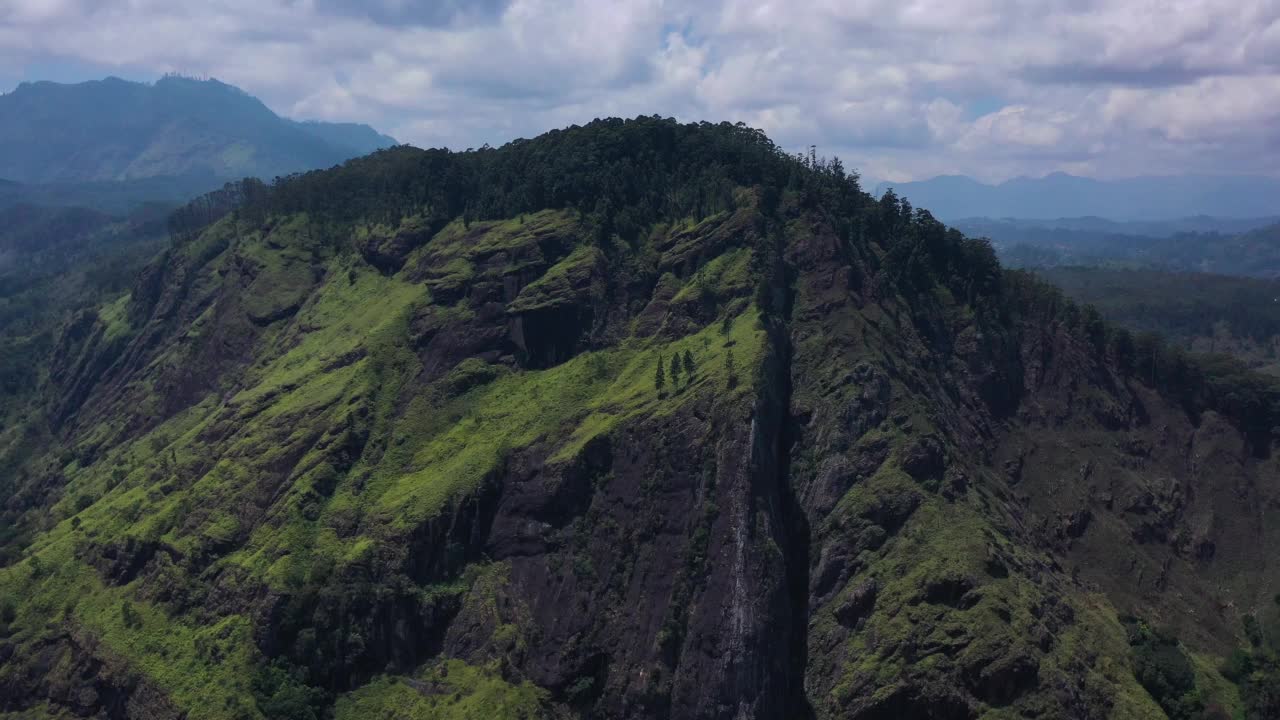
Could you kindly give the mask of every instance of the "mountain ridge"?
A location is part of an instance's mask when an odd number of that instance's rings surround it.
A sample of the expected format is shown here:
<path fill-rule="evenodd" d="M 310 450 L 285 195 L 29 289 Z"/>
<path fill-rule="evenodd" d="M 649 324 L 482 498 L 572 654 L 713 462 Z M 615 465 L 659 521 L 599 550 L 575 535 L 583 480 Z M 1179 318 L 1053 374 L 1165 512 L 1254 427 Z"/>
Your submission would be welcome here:
<path fill-rule="evenodd" d="M 1056 172 L 1040 178 L 1018 177 L 993 185 L 964 176 L 941 176 L 927 180 L 898 183 L 882 182 L 875 188 L 878 196 L 890 188 L 916 205 L 929 208 L 937 217 L 947 220 L 972 217 L 1044 219 L 1097 216 L 1120 221 L 1159 221 L 1201 215 L 1237 218 L 1274 216 L 1275 210 L 1274 197 L 1280 194 L 1280 178 L 1268 176 L 1144 176 L 1114 180 L 1099 180 Z"/>
<path fill-rule="evenodd" d="M 13 181 L 33 183 L 106 181 L 207 174 L 226 180 L 252 175 L 265 178 L 337 164 L 343 160 L 395 144 L 394 140 L 364 125 L 298 122 L 281 118 L 247 92 L 218 81 L 167 76 L 153 83 L 137 83 L 114 77 L 81 83 L 25 82 L 0 98 L 0 177 Z"/>
<path fill-rule="evenodd" d="M 1236 234 L 1253 230 L 1280 222 L 1280 216 L 1271 216 L 1247 218 L 1227 218 L 1204 215 L 1194 215 L 1155 221 L 1118 221 L 1096 216 L 1065 217 L 1049 219 L 966 217 L 949 221 L 952 225 L 969 235 L 987 237 L 995 242 L 1006 241 L 1000 234 L 1002 230 L 1070 230 L 1090 232 L 1104 232 L 1119 235 L 1166 237 L 1182 233 L 1196 233 Z"/>

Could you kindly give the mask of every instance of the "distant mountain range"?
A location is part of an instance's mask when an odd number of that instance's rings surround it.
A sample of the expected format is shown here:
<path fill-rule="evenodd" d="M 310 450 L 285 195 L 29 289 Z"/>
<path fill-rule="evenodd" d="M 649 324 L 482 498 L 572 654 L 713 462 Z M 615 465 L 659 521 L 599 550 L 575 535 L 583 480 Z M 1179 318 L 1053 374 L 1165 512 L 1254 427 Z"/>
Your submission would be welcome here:
<path fill-rule="evenodd" d="M 951 221 L 963 218 L 1076 218 L 1088 216 L 1113 220 L 1158 221 L 1201 215 L 1231 218 L 1265 217 L 1280 214 L 1280 178 L 1261 176 L 1209 176 L 1141 177 L 1116 180 L 1101 180 L 1056 173 L 1040 178 L 1019 177 L 996 185 L 989 185 L 965 176 L 941 176 L 925 181 L 899 183 L 881 182 L 875 190 L 878 196 L 890 188 L 916 206 L 926 208 L 940 219 Z"/>
<path fill-rule="evenodd" d="M 1045 233 L 1053 233 L 1064 237 L 1073 234 L 1095 236 L 1100 234 L 1151 237 L 1167 237 L 1183 233 L 1201 233 L 1238 234 L 1280 222 L 1280 215 L 1248 218 L 1234 218 L 1200 215 L 1159 221 L 1118 221 L 1097 217 L 1081 217 L 1040 220 L 1029 219 L 976 217 L 953 220 L 949 223 L 971 237 L 987 237 L 998 244 L 1003 243 L 1035 241 L 1044 237 Z"/>
<path fill-rule="evenodd" d="M 144 180 L 150 178 L 205 178 L 207 187 L 219 184 L 218 180 L 255 176 L 267 179 L 297 171 L 326 167 L 398 143 L 366 125 L 299 122 L 280 117 L 253 96 L 223 82 L 170 76 L 151 84 L 126 81 L 116 78 L 73 84 L 46 82 L 22 83 L 11 93 L 0 95 L 0 178 L 28 184 L 70 184 Z"/>
<path fill-rule="evenodd" d="M 1227 218 L 1197 216 L 1165 221 L 1138 221 L 1122 222 L 1093 217 L 1050 220 L 967 218 L 951 221 L 951 225 L 970 237 L 984 237 L 990 239 L 995 247 L 1006 259 L 1020 258 L 1019 265 L 1031 258 L 1045 259 L 1044 250 L 1053 251 L 1054 262 L 1074 262 L 1085 258 L 1114 257 L 1150 247 L 1169 246 L 1163 240 L 1182 236 L 1203 237 L 1206 246 L 1225 238 L 1234 237 L 1276 224 L 1280 217 L 1258 218 Z"/>

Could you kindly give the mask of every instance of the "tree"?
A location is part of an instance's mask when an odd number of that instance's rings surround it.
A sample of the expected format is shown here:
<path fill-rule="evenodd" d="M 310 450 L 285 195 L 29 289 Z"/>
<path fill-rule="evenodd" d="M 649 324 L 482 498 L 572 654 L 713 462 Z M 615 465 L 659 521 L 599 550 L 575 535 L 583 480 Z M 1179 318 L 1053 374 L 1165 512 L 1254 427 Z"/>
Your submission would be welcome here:
<path fill-rule="evenodd" d="M 608 376 L 608 365 L 603 353 L 593 353 L 587 356 L 587 366 L 592 376 L 597 379 L 603 379 Z"/>
<path fill-rule="evenodd" d="M 661 355 L 659 355 L 657 363 L 655 378 L 655 388 L 660 394 L 664 388 L 665 382 L 664 361 Z"/>
<path fill-rule="evenodd" d="M 679 353 L 677 353 L 672 356 L 670 364 L 670 374 L 674 385 L 678 386 L 681 372 L 681 366 Z"/>
<path fill-rule="evenodd" d="M 1129 331 L 1118 327 L 1111 336 L 1112 352 L 1118 365 L 1126 372 L 1132 372 L 1135 362 L 1135 349 L 1132 336 Z"/>
<path fill-rule="evenodd" d="M 1149 332 L 1144 332 L 1138 334 L 1133 340 L 1134 352 L 1134 368 L 1143 375 L 1146 382 L 1155 388 L 1158 377 L 1158 370 L 1161 341 L 1157 334 Z"/>
<path fill-rule="evenodd" d="M 725 356 L 725 368 L 727 379 L 727 384 L 729 388 L 735 387 L 738 381 L 733 350 L 730 347 Z"/>
<path fill-rule="evenodd" d="M 324 692 L 317 688 L 306 685 L 300 671 L 277 659 L 272 665 L 261 668 L 253 679 L 252 686 L 255 701 L 261 713 L 267 717 L 283 720 L 315 720 L 318 716 L 316 708 L 324 704 L 326 698 Z"/>
<path fill-rule="evenodd" d="M 687 381 L 692 380 L 695 370 L 694 360 L 690 351 L 686 349 L 683 355 L 683 367 L 687 377 Z"/>
<path fill-rule="evenodd" d="M 121 617 L 123 625 L 127 628 L 132 629 L 142 626 L 142 618 L 136 611 L 131 602 L 124 599 L 121 603 Z"/>
<path fill-rule="evenodd" d="M 1093 305 L 1087 305 L 1084 310 L 1083 320 L 1086 339 L 1088 339 L 1098 351 L 1102 351 L 1105 347 L 1106 330 L 1105 325 L 1100 314 Z"/>

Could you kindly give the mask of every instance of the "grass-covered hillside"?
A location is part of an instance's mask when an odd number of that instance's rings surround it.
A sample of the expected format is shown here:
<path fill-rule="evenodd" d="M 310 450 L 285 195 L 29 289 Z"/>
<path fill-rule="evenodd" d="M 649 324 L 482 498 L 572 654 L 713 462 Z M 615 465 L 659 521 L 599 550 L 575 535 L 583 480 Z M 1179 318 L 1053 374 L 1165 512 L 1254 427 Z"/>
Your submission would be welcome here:
<path fill-rule="evenodd" d="M 802 162 L 743 125 L 608 120 L 466 154 L 398 148 L 272 184 L 240 182 L 174 215 L 171 241 L 122 292 L 64 318 L 54 341 L 22 362 L 36 368 L 26 392 L 5 396 L 0 457 L 0 713 L 26 718 L 1115 718 L 1272 717 L 1276 710 L 1276 530 L 1275 389 L 1263 378 L 1157 346 L 1144 361 L 1097 315 L 1027 276 L 1002 272 L 988 243 L 967 239 L 891 195 L 874 201 L 837 162 Z"/>

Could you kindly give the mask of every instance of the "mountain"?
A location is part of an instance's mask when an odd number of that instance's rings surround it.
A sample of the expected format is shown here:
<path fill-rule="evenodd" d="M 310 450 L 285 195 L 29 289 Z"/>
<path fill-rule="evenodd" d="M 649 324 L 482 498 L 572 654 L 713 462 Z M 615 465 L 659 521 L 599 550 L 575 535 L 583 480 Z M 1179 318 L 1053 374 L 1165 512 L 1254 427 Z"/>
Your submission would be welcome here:
<path fill-rule="evenodd" d="M 1276 197 L 1280 197 L 1280 178 L 1255 176 L 1208 176 L 1142 177 L 1114 180 L 1098 180 L 1055 172 L 1042 178 L 1018 177 L 993 186 L 962 176 L 942 176 L 928 180 L 902 183 L 881 183 L 876 190 L 877 196 L 891 188 L 900 196 L 946 220 L 977 217 L 1046 219 L 1091 216 L 1130 221 L 1164 221 L 1198 215 L 1232 218 L 1274 217 L 1277 212 Z"/>
<path fill-rule="evenodd" d="M 21 83 L 12 93 L 0 95 L 0 178 L 26 183 L 82 183 L 166 177 L 208 176 L 227 180 L 253 175 L 264 178 L 338 164 L 344 160 L 395 144 L 394 140 L 361 125 L 293 122 L 279 117 L 258 100 L 236 88 L 217 81 L 168 76 L 152 84 L 130 82 L 115 78 L 69 85 L 50 82 Z"/>
<path fill-rule="evenodd" d="M 296 127 L 333 146 L 350 149 L 357 155 L 362 155 L 399 144 L 393 137 L 379 133 L 368 125 L 352 123 L 334 123 L 313 121 L 293 122 Z"/>
<path fill-rule="evenodd" d="M 15 717 L 278 718 L 1060 718 L 1271 718 L 1280 710 L 1278 525 L 1280 393 L 1272 379 L 1119 331 L 1033 276 L 1000 268 L 992 249 L 888 198 L 876 200 L 834 167 L 801 163 L 746 126 L 645 119 L 597 121 L 496 148 L 457 153 L 399 147 L 273 185 L 235 184 L 175 214 L 173 243 L 139 271 L 128 290 L 66 314 L 47 346 L 6 365 L 0 414 L 0 710 Z"/>

